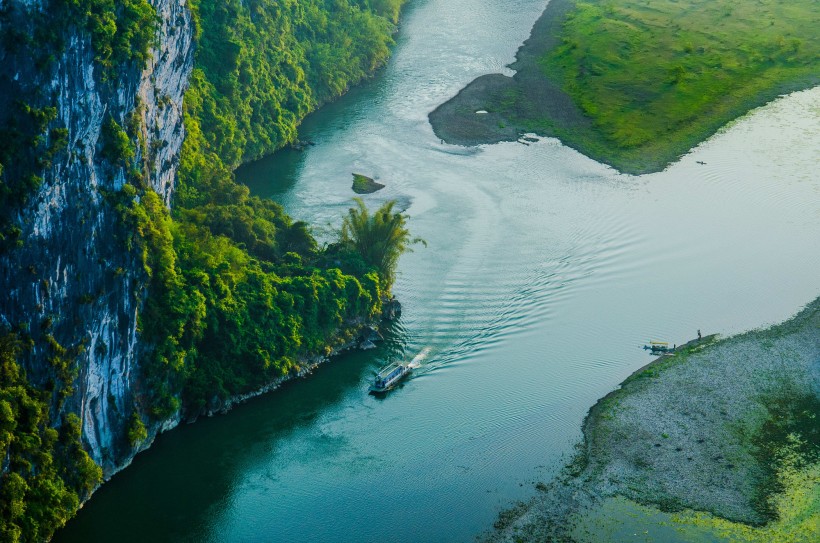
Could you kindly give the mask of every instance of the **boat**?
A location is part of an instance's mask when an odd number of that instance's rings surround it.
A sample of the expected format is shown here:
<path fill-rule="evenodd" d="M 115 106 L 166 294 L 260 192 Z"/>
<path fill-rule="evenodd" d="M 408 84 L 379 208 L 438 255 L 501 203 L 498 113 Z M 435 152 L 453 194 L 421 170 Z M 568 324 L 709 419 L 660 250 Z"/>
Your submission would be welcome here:
<path fill-rule="evenodd" d="M 384 393 L 395 387 L 401 380 L 412 372 L 412 367 L 410 363 L 405 364 L 396 362 L 383 367 L 377 372 L 373 383 L 370 387 L 371 393 Z"/>
<path fill-rule="evenodd" d="M 665 354 L 674 352 L 674 347 L 670 347 L 667 342 L 654 341 L 650 341 L 649 345 L 644 345 L 643 348 L 644 350 L 648 350 L 654 355 Z"/>

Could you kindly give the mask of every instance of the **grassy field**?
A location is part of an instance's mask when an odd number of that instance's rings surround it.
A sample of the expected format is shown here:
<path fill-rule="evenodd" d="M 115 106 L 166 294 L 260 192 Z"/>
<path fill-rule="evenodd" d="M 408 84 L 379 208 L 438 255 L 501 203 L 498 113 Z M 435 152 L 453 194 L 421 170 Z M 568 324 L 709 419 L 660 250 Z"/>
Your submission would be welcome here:
<path fill-rule="evenodd" d="M 553 48 L 537 60 L 544 74 L 557 81 L 593 122 L 595 132 L 577 136 L 590 139 L 587 145 L 611 156 L 613 161 L 636 159 L 641 155 L 671 160 L 708 136 L 731 119 L 785 91 L 816 84 L 820 71 L 820 4 L 815 0 L 628 0 L 594 1 L 578 2 L 563 25 L 561 46 Z"/>
<path fill-rule="evenodd" d="M 820 2 L 812 0 L 552 0 L 517 55 L 512 79 L 498 74 L 482 76 L 463 89 L 461 93 L 432 112 L 429 118 L 436 134 L 449 143 L 468 145 L 516 140 L 523 131 L 558 137 L 567 145 L 627 173 L 640 174 L 662 170 L 732 120 L 783 94 L 820 85 Z M 475 115 L 476 110 L 487 110 L 488 115 Z"/>

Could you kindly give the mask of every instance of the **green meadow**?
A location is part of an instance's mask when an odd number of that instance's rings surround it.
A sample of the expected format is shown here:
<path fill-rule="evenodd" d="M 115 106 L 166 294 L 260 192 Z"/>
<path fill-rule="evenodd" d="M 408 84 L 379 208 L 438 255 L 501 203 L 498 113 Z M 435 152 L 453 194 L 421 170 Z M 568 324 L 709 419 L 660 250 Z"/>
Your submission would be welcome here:
<path fill-rule="evenodd" d="M 592 0 L 579 2 L 570 10 L 561 30 L 558 44 L 535 59 L 542 73 L 561 87 L 592 122 L 593 130 L 556 126 L 552 120 L 534 118 L 521 120 L 527 128 L 550 127 L 570 145 L 625 171 L 637 172 L 661 169 L 729 121 L 783 93 L 814 86 L 820 78 L 820 3 L 815 0 Z"/>

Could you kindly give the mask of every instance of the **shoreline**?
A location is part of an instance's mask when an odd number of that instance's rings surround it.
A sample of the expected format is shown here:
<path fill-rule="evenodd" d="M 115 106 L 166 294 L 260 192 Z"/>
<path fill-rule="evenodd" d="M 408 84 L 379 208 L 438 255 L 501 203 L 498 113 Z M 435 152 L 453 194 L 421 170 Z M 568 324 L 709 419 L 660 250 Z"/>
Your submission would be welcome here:
<path fill-rule="evenodd" d="M 368 350 L 374 348 L 373 342 L 383 340 L 380 331 L 380 324 L 397 319 L 400 314 L 400 303 L 394 297 L 384 301 L 384 308 L 378 320 L 352 323 L 348 326 L 339 330 L 338 334 L 329 340 L 326 354 L 308 353 L 299 359 L 299 371 L 279 377 L 251 391 L 231 396 L 219 404 L 205 407 L 202 411 L 194 414 L 183 414 L 181 410 L 169 417 L 151 424 L 148 428 L 148 436 L 134 448 L 128 458 L 123 462 L 104 472 L 102 481 L 79 506 L 78 513 L 98 490 L 120 472 L 128 468 L 141 453 L 150 449 L 161 434 L 174 430 L 181 424 L 193 424 L 203 417 L 224 416 L 236 407 L 265 394 L 275 391 L 288 382 L 307 377 L 321 365 L 330 362 L 337 356 L 351 352 Z"/>
<path fill-rule="evenodd" d="M 436 136 L 450 144 L 468 146 L 517 141 L 526 130 L 518 126 L 502 112 L 496 111 L 486 104 L 504 100 L 507 95 L 517 95 L 527 91 L 533 92 L 539 102 L 531 101 L 541 109 L 541 113 L 560 120 L 569 125 L 575 124 L 584 129 L 591 129 L 591 123 L 557 84 L 545 77 L 532 78 L 526 67 L 527 62 L 560 42 L 559 33 L 567 15 L 575 4 L 575 0 L 550 0 L 545 9 L 533 25 L 529 36 L 517 50 L 514 62 L 508 66 L 516 72 L 510 77 L 497 73 L 483 75 L 470 82 L 453 97 L 436 108 L 428 116 Z M 542 136 L 557 136 L 557 133 L 546 133 Z M 488 111 L 482 115 L 476 115 L 475 111 Z"/>
<path fill-rule="evenodd" d="M 619 147 L 596 125 L 599 121 L 586 114 L 578 105 L 577 101 L 565 91 L 557 74 L 545 67 L 544 60 L 547 54 L 561 44 L 563 26 L 576 7 L 576 0 L 551 0 L 534 25 L 530 35 L 516 53 L 516 60 L 508 66 L 516 71 L 512 77 L 499 74 L 487 74 L 476 78 L 454 96 L 431 112 L 428 117 L 436 136 L 449 144 L 467 146 L 519 141 L 526 134 L 558 138 L 563 144 L 599 162 L 609 165 L 622 173 L 638 175 L 662 171 L 703 142 L 715 135 L 727 124 L 780 97 L 817 86 L 820 82 L 820 76 L 815 72 L 784 80 L 773 79 L 767 87 L 755 89 L 738 97 L 711 102 L 709 108 L 695 120 L 636 147 Z M 607 109 L 607 104 L 594 104 L 601 109 Z M 737 75 L 738 85 L 743 78 Z"/>
<path fill-rule="evenodd" d="M 533 542 L 551 538 L 568 542 L 591 542 L 605 535 L 645 533 L 648 541 L 709 541 L 718 535 L 741 533 L 751 541 L 790 537 L 796 542 L 820 517 L 818 446 L 816 414 L 820 401 L 820 297 L 784 323 L 722 339 L 711 336 L 679 346 L 673 356 L 661 356 L 631 374 L 617 388 L 593 404 L 583 422 L 583 440 L 578 453 L 558 477 L 547 485 L 537 484 L 538 496 L 501 514 L 493 532 L 484 535 L 484 542 Z M 792 432 L 802 431 L 807 456 L 794 464 L 800 468 L 789 473 Z M 773 433 L 771 427 L 800 420 L 800 409 L 809 414 L 810 422 Z M 810 497 L 782 508 L 782 496 L 796 491 Z"/>

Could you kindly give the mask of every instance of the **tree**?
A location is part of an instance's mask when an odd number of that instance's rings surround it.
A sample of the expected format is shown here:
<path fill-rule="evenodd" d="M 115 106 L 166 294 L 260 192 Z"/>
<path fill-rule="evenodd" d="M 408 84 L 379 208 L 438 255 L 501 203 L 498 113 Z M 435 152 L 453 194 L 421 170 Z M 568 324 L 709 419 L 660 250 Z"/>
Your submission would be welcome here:
<path fill-rule="evenodd" d="M 358 252 L 366 263 L 377 271 L 387 291 L 392 286 L 399 257 L 404 253 L 412 251 L 410 245 L 417 243 L 427 244 L 420 238 L 412 238 L 406 226 L 408 217 L 400 212 L 394 212 L 395 200 L 385 202 L 372 216 L 361 198 L 353 198 L 358 207 L 349 208 L 348 215 L 344 217 L 340 235 L 340 242 Z"/>

